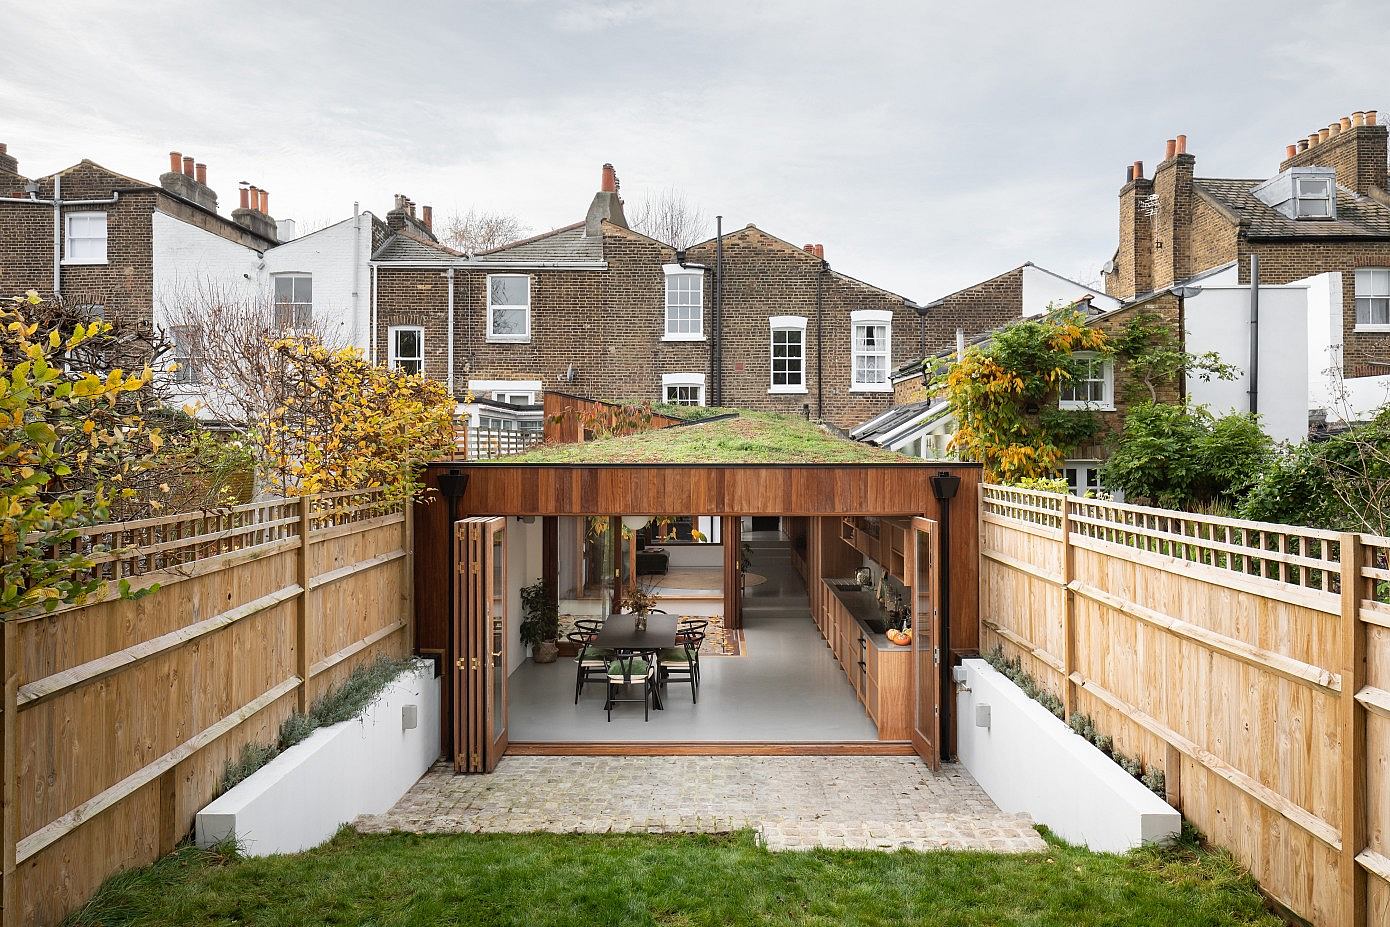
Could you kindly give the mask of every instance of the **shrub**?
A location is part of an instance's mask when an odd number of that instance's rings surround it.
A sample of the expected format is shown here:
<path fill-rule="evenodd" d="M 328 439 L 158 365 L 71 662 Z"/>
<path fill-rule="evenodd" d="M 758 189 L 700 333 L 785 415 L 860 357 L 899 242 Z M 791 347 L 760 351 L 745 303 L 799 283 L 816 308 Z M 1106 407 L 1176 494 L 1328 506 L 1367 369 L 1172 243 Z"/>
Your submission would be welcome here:
<path fill-rule="evenodd" d="M 535 646 L 543 642 L 556 640 L 559 632 L 559 614 L 558 603 L 550 596 L 543 580 L 538 581 L 522 588 L 520 593 L 523 616 L 519 629 L 519 638 L 523 646 Z"/>
<path fill-rule="evenodd" d="M 1273 441 L 1260 430 L 1257 417 L 1245 414 L 1231 414 L 1217 419 L 1206 408 L 1144 402 L 1132 408 L 1126 416 L 1122 432 L 1115 438 L 1113 451 L 1103 468 L 1102 480 L 1110 488 L 1124 491 L 1131 498 L 1147 498 L 1164 507 L 1181 508 L 1238 500 L 1257 481 L 1274 453 Z"/>

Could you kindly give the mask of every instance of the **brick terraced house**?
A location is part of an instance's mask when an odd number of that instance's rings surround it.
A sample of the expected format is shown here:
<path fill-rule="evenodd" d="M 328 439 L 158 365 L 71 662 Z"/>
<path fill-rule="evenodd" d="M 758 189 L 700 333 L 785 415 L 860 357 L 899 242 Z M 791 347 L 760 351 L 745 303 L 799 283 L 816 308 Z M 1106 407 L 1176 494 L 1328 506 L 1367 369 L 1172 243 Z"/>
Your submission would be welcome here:
<path fill-rule="evenodd" d="M 921 355 L 926 324 L 920 307 L 904 297 L 832 270 L 821 245 L 799 247 L 750 225 L 680 251 L 628 228 L 613 167 L 605 164 L 599 189 L 583 221 L 472 256 L 443 247 L 406 200 L 404 224 L 373 256 L 375 356 L 446 381 L 454 394 L 520 406 L 535 405 L 550 388 L 604 400 L 626 399 L 729 406 L 803 414 L 848 428 L 888 407 L 893 396 L 889 373 L 906 358 Z"/>
<path fill-rule="evenodd" d="M 1124 300 L 1136 300 L 1201 276 L 1203 286 L 1250 286 L 1252 257 L 1257 258 L 1259 287 L 1293 286 L 1307 290 L 1307 368 L 1312 412 L 1328 406 L 1328 390 L 1345 384 L 1355 415 L 1386 401 L 1390 378 L 1390 190 L 1387 186 L 1387 130 L 1372 110 L 1346 116 L 1288 146 L 1275 177 L 1247 179 L 1196 177 L 1194 156 L 1187 152 L 1184 135 L 1171 140 L 1151 179 L 1144 176 L 1142 161 L 1133 164 L 1119 193 L 1119 242 L 1105 275 L 1107 293 Z M 1303 334 L 1266 329 L 1268 338 Z"/>

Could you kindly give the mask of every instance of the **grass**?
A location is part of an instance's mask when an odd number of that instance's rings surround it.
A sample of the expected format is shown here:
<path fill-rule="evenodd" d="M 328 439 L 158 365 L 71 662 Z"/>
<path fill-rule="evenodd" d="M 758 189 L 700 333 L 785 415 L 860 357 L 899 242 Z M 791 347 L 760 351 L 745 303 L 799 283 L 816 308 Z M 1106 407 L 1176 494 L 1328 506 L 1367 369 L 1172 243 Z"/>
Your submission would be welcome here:
<path fill-rule="evenodd" d="M 546 445 L 523 454 L 506 456 L 489 462 L 504 465 L 539 463 L 910 463 L 911 459 L 880 448 L 839 437 L 803 417 L 764 412 L 740 411 L 735 418 L 711 420 L 624 436 L 577 443 Z"/>
<path fill-rule="evenodd" d="M 1048 852 L 1017 856 L 956 852 L 890 854 L 858 851 L 765 852 L 746 831 L 732 836 L 412 835 L 363 836 L 346 828 L 328 844 L 303 854 L 242 860 L 224 850 L 182 849 L 151 867 L 114 876 L 68 927 L 259 925 L 266 927 L 315 927 L 319 925 L 477 925 L 673 927 L 813 925 L 861 927 L 917 923 L 943 927 L 1224 927 L 1278 927 L 1282 923 L 1266 912 L 1252 881 L 1225 854 L 1203 851 L 1191 840 L 1171 849 L 1145 849 L 1123 856 L 1095 854 L 1051 840 Z"/>

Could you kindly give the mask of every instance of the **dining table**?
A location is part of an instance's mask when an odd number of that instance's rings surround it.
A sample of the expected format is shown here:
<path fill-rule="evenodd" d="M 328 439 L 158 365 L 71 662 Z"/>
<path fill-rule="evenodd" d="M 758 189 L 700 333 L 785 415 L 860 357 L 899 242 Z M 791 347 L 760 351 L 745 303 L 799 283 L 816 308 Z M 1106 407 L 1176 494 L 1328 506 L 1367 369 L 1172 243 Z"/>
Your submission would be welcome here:
<path fill-rule="evenodd" d="M 645 628 L 639 629 L 636 625 L 636 615 L 628 613 L 608 615 L 593 641 L 591 646 L 603 650 L 649 652 L 657 657 L 656 670 L 660 680 L 659 655 L 661 651 L 676 647 L 678 617 L 665 614 L 652 614 L 647 617 Z M 653 710 L 664 710 L 660 695 L 660 688 L 658 685 L 653 694 Z"/>

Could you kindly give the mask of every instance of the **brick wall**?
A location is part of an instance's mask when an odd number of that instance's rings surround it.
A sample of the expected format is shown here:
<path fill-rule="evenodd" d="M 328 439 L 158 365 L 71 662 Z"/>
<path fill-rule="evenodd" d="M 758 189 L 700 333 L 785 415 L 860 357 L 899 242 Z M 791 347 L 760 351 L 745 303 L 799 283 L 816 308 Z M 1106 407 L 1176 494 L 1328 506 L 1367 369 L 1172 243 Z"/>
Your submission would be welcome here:
<path fill-rule="evenodd" d="M 605 223 L 604 250 L 607 271 L 527 270 L 531 282 L 531 339 L 528 344 L 486 342 L 486 270 L 455 270 L 455 390 L 461 394 L 469 379 L 541 381 L 546 386 L 601 399 L 662 399 L 662 373 L 706 374 L 706 401 L 710 401 L 710 341 L 665 341 L 665 278 L 661 265 L 674 262 L 674 249 L 636 233 Z M 800 414 L 808 403 L 814 416 L 817 404 L 817 277 L 821 278 L 824 419 L 846 428 L 859 423 L 888 407 L 892 393 L 850 393 L 852 310 L 885 308 L 893 312 L 892 367 L 917 354 L 919 339 L 918 316 L 900 297 L 821 269 L 822 261 L 803 250 L 750 227 L 724 236 L 723 364 L 725 405 Z M 386 359 L 388 328 L 394 325 L 422 325 L 426 331 L 426 373 L 445 378 L 447 282 L 442 269 L 407 269 L 381 265 L 378 271 L 378 351 Z M 770 394 L 770 317 L 795 314 L 806 318 L 805 394 Z M 705 264 L 704 332 L 712 335 L 714 244 L 704 243 L 688 250 L 686 264 Z M 577 372 L 573 383 L 560 380 L 571 363 Z"/>
<path fill-rule="evenodd" d="M 968 339 L 1020 318 L 1023 310 L 1023 284 L 1025 268 L 1020 267 L 944 297 L 929 307 L 926 317 L 926 357 L 953 348 L 957 328 L 963 328 Z"/>

